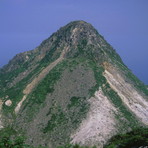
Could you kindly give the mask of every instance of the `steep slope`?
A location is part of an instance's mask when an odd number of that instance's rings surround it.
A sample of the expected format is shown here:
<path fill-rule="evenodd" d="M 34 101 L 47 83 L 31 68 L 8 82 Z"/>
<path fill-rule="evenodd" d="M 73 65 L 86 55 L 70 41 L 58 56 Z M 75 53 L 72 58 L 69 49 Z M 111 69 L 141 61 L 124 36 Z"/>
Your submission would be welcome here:
<path fill-rule="evenodd" d="M 146 86 L 134 76 L 130 70 L 126 67 L 117 53 L 91 25 L 83 21 L 75 21 L 61 28 L 49 38 L 41 43 L 42 44 L 34 50 L 16 55 L 8 64 L 0 70 L 0 96 L 1 100 L 0 107 L 0 124 L 2 128 L 10 124 L 17 130 L 21 131 L 27 136 L 26 143 L 36 146 L 41 145 L 55 148 L 54 147 L 68 143 L 78 143 L 84 145 L 95 145 L 100 148 L 114 135 L 119 133 L 123 133 L 137 127 L 148 125 L 148 91 Z"/>

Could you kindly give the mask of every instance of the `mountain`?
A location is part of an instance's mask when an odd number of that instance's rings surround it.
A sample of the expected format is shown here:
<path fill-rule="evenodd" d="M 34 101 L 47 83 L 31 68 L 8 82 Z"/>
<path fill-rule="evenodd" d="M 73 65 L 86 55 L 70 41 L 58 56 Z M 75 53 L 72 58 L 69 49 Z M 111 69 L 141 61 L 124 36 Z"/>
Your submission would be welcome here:
<path fill-rule="evenodd" d="M 6 65 L 0 70 L 0 127 L 5 128 L 11 126 L 20 134 L 24 134 L 27 138 L 25 142 L 31 145 L 36 146 L 40 145 L 54 148 L 60 145 L 64 145 L 68 143 L 92 146 L 95 145 L 99 148 L 102 148 L 103 146 L 112 136 L 130 131 L 137 127 L 148 127 L 148 89 L 128 68 L 123 62 L 120 57 L 116 52 L 94 28 L 92 25 L 82 21 L 74 21 L 61 28 L 55 33 L 54 33 L 39 46 L 33 50 L 18 54 Z"/>

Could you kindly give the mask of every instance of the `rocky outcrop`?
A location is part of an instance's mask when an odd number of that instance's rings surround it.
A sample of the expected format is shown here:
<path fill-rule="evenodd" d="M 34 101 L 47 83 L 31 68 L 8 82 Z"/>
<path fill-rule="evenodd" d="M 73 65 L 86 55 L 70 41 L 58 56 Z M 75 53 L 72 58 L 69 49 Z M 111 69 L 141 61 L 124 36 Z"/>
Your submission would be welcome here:
<path fill-rule="evenodd" d="M 95 93 L 94 97 L 91 97 L 88 101 L 90 104 L 90 109 L 85 120 L 83 120 L 79 127 L 75 132 L 75 133 L 71 135 L 72 141 L 70 142 L 75 144 L 77 143 L 81 145 L 89 145 L 94 146 L 94 145 L 100 148 L 103 148 L 104 143 L 114 135 L 117 131 L 116 127 L 118 123 L 118 121 L 116 121 L 115 114 L 116 113 L 118 112 L 116 108 L 114 106 L 109 100 L 103 93 L 103 92 L 100 87 L 99 90 L 95 92 Z"/>

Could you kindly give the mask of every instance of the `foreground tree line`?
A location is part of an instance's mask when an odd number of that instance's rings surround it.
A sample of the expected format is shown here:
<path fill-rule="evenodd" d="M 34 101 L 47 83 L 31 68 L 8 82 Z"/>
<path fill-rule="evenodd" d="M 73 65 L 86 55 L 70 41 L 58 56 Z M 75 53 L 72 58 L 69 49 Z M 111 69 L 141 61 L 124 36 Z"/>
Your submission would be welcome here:
<path fill-rule="evenodd" d="M 142 146 L 144 146 L 142 147 L 148 146 L 148 128 L 137 128 L 130 132 L 123 134 L 117 135 L 111 138 L 108 142 L 106 146 L 103 147 L 105 148 L 138 148 Z M 13 128 L 9 127 L 5 128 L 0 130 L 0 148 L 47 148 L 42 146 L 35 147 L 25 144 L 25 137 L 22 136 L 17 133 Z M 94 146 L 92 147 L 75 145 L 68 144 L 68 145 L 56 147 L 59 148 L 97 148 Z"/>

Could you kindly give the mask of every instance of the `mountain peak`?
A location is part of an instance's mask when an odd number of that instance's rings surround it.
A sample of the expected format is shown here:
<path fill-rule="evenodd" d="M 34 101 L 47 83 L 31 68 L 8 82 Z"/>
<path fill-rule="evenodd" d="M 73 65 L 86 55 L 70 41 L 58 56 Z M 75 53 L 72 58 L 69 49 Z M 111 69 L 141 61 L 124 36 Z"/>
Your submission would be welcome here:
<path fill-rule="evenodd" d="M 114 59 L 118 59 L 121 63 L 121 60 L 119 56 L 117 55 L 115 51 L 106 41 L 97 31 L 92 25 L 84 21 L 80 20 L 76 21 L 73 21 L 69 23 L 65 26 L 60 28 L 57 32 L 53 34 L 53 38 L 55 38 L 59 41 L 55 44 L 59 46 L 57 47 L 62 47 L 63 45 L 68 48 L 67 52 L 65 55 L 68 57 L 75 57 L 83 54 L 83 55 L 87 57 L 88 55 L 90 56 L 91 54 L 93 58 L 98 61 L 102 62 L 106 60 L 111 60 L 109 56 L 111 55 Z"/>
<path fill-rule="evenodd" d="M 82 20 L 78 21 L 73 21 L 67 24 L 66 26 L 62 27 L 61 28 L 59 31 L 61 30 L 62 31 L 71 31 L 69 32 L 73 34 L 76 33 L 81 34 L 82 32 L 89 33 L 87 32 L 92 32 L 97 33 L 97 32 L 94 27 L 90 24 L 84 21 L 80 21 Z"/>
<path fill-rule="evenodd" d="M 76 21 L 72 21 L 66 25 L 73 24 L 88 24 L 86 25 L 90 24 L 85 21 L 81 20 L 74 20 Z"/>
<path fill-rule="evenodd" d="M 55 51 L 55 53 L 60 53 L 63 51 L 63 47 L 67 48 L 68 49 L 65 54 L 65 57 L 74 57 L 79 55 L 83 53 L 86 54 L 91 50 L 91 46 L 95 46 L 94 50 L 95 49 L 99 50 L 99 49 L 102 45 L 104 46 L 106 45 L 106 41 L 104 39 L 96 30 L 92 25 L 84 21 L 80 21 L 73 21 L 62 27 L 49 38 L 46 40 L 42 42 L 42 43 L 39 47 L 39 49 L 43 51 L 44 50 L 49 51 L 49 48 L 47 48 L 48 47 L 52 44 L 53 47 Z M 45 48 L 46 46 L 46 49 Z"/>
<path fill-rule="evenodd" d="M 10 71 L 20 65 L 15 63 L 20 63 L 20 59 L 22 64 L 31 61 L 34 63 L 37 61 L 41 61 L 45 56 L 48 61 L 51 61 L 48 59 L 55 59 L 61 54 L 64 49 L 67 49 L 64 55 L 64 57 L 69 58 L 78 57 L 76 56 L 82 55 L 86 57 L 90 56 L 96 60 L 101 62 L 111 60 L 109 56 L 107 55 L 111 55 L 115 59 L 117 59 L 121 61 L 120 57 L 117 55 L 115 51 L 104 39 L 91 24 L 81 20 L 77 20 L 79 21 L 73 21 L 62 27 L 56 32 L 52 34 L 49 38 L 43 41 L 40 46 L 39 46 L 35 49 L 34 50 L 19 54 L 12 60 L 9 63 L 5 68 L 8 71 Z M 16 66 L 11 66 L 14 65 Z"/>
<path fill-rule="evenodd" d="M 72 27 L 72 29 L 77 28 L 85 28 L 85 30 L 87 26 L 89 29 L 93 29 L 94 31 L 94 27 L 90 24 L 84 21 L 80 20 L 76 21 L 73 21 L 69 23 L 65 26 L 65 28 L 68 27 Z"/>
<path fill-rule="evenodd" d="M 59 44 L 59 43 L 64 41 L 68 43 L 71 43 L 71 45 L 78 43 L 81 40 L 89 40 L 91 38 L 95 39 L 99 35 L 95 28 L 90 24 L 84 21 L 80 20 L 78 21 L 73 21 L 69 23 L 63 27 L 60 28 L 57 32 L 53 33 L 53 35 L 46 40 L 41 43 L 44 43 L 40 45 L 43 45 L 49 41 L 52 40 L 50 41 L 55 41 L 56 39 L 58 40 L 57 44 Z"/>

